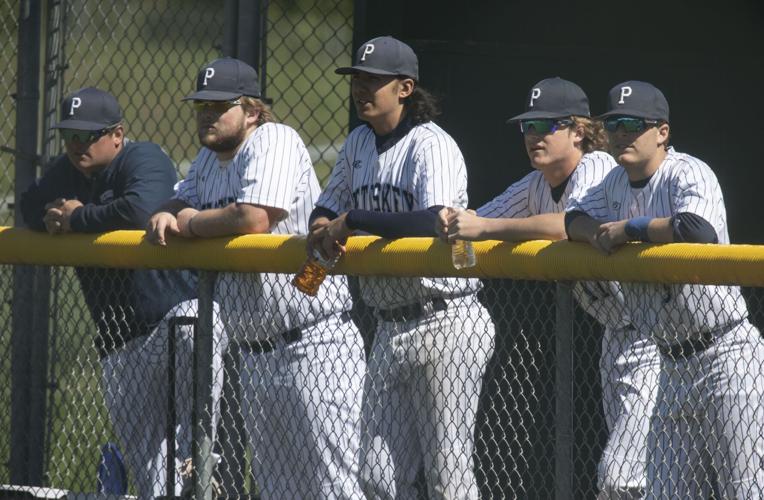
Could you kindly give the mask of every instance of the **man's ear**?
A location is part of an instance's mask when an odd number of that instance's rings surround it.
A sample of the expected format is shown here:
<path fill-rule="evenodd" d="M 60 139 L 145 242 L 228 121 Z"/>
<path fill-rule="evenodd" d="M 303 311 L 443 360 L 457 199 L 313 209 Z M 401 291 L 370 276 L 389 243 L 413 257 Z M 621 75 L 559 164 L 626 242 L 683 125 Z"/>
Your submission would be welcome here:
<path fill-rule="evenodd" d="M 404 99 L 410 96 L 413 92 L 416 84 L 413 79 L 409 78 L 399 79 L 398 97 L 401 99 Z"/>
<path fill-rule="evenodd" d="M 670 135 L 670 128 L 668 123 L 663 123 L 657 127 L 657 133 L 658 145 L 660 146 L 667 147 Z"/>
<path fill-rule="evenodd" d="M 118 147 L 123 142 L 124 138 L 124 129 L 122 125 L 117 125 L 110 133 L 115 147 Z"/>

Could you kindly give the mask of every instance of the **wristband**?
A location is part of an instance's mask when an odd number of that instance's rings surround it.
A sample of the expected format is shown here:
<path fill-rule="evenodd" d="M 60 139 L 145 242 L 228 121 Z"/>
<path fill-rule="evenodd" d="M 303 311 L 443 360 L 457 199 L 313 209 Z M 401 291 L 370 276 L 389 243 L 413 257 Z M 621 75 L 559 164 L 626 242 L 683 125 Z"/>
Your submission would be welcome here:
<path fill-rule="evenodd" d="M 199 238 L 201 236 L 195 232 L 192 227 L 192 222 L 198 213 L 197 213 L 188 220 L 187 227 L 188 231 L 191 235 L 191 236 Z"/>
<path fill-rule="evenodd" d="M 651 242 L 648 233 L 648 226 L 652 218 L 647 216 L 641 216 L 628 220 L 625 226 L 625 232 L 630 241 L 634 241 Z"/>

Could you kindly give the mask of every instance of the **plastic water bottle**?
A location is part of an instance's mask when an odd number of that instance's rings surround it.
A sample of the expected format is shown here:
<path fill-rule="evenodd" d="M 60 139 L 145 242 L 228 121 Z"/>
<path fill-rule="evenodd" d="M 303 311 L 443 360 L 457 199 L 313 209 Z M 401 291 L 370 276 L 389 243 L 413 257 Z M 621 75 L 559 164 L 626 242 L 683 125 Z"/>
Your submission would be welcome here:
<path fill-rule="evenodd" d="M 339 256 L 331 260 L 324 259 L 317 250 L 314 250 L 313 255 L 308 257 L 299 271 L 292 280 L 292 285 L 304 294 L 315 297 L 329 270 L 333 268 L 339 259 Z"/>
<path fill-rule="evenodd" d="M 456 240 L 452 245 L 452 261 L 454 268 L 459 269 L 472 267 L 476 265 L 476 259 L 472 242 L 463 240 Z"/>

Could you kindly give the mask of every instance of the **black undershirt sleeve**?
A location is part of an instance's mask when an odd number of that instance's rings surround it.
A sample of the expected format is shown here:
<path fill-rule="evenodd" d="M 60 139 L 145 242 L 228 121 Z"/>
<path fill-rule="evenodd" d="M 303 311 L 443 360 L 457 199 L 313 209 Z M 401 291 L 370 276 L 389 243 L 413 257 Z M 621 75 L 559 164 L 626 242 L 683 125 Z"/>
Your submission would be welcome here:
<path fill-rule="evenodd" d="M 588 215 L 582 211 L 573 210 L 575 211 L 565 212 L 564 222 L 566 234 L 569 240 L 571 240 L 569 230 L 570 224 L 577 218 L 581 216 Z"/>
<path fill-rule="evenodd" d="M 315 220 L 321 217 L 325 217 L 331 220 L 335 219 L 339 215 L 333 211 L 321 206 L 316 206 L 311 213 L 309 219 L 309 226 L 312 225 Z"/>
<path fill-rule="evenodd" d="M 435 229 L 438 212 L 444 207 L 440 204 L 424 210 L 397 213 L 377 212 L 367 210 L 355 209 L 349 211 L 345 221 L 348 227 L 353 230 L 359 230 L 388 239 L 393 239 L 407 237 L 437 237 Z"/>
<path fill-rule="evenodd" d="M 696 214 L 687 212 L 683 212 L 677 214 L 671 218 L 671 222 L 673 230 L 673 238 L 675 242 L 698 243 L 718 243 L 718 238 L 716 232 L 711 224 L 702 217 Z"/>

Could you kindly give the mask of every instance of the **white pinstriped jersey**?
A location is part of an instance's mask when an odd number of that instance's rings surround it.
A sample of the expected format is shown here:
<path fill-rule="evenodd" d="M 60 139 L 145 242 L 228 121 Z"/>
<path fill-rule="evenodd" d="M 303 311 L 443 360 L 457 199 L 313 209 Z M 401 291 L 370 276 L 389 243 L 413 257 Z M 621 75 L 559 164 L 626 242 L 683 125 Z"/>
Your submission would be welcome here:
<path fill-rule="evenodd" d="M 572 172 L 565 188 L 558 201 L 554 201 L 551 188 L 540 170 L 535 170 L 510 186 L 502 193 L 478 209 L 477 214 L 482 217 L 497 218 L 523 218 L 535 215 L 564 212 L 569 198 L 575 196 L 600 183 L 616 165 L 615 160 L 608 154 L 599 150 L 583 155 L 576 169 Z M 615 328 L 625 326 L 630 321 L 625 307 L 623 295 L 618 282 L 579 282 L 574 288 L 574 295 L 584 310 L 606 327 Z"/>
<path fill-rule="evenodd" d="M 671 147 L 664 161 L 643 188 L 631 187 L 625 168 L 614 168 L 601 183 L 580 196 L 571 198 L 568 211 L 579 210 L 602 222 L 623 220 L 639 216 L 658 218 L 670 217 L 682 212 L 697 214 L 712 225 L 721 244 L 729 244 L 723 196 L 715 174 L 705 163 L 689 155 L 676 152 Z M 635 326 L 652 333 L 658 343 L 669 345 L 698 337 L 700 332 L 722 329 L 748 317 L 747 307 L 738 287 L 725 286 L 669 285 L 624 283 L 624 295 Z"/>
<path fill-rule="evenodd" d="M 309 155 L 303 142 L 295 130 L 283 124 L 267 123 L 256 128 L 245 140 L 232 160 L 223 166 L 215 153 L 203 147 L 194 161 L 186 178 L 179 185 L 175 198 L 199 210 L 224 207 L 234 202 L 261 205 L 283 209 L 289 215 L 273 227 L 272 234 L 307 234 L 308 220 L 320 189 Z M 296 290 L 290 283 L 291 276 L 285 274 L 257 273 L 221 273 L 218 279 L 216 294 L 221 305 L 221 316 L 237 338 L 262 339 L 295 327 L 311 324 L 334 312 L 349 310 L 351 305 L 345 276 L 327 277 L 316 298 L 309 297 Z"/>
<path fill-rule="evenodd" d="M 406 212 L 424 209 L 434 205 L 441 205 L 467 208 L 467 171 L 462 154 L 454 140 L 435 123 L 429 122 L 415 126 L 390 148 L 378 154 L 373 129 L 367 125 L 359 126 L 350 133 L 341 150 L 329 181 L 316 204 L 340 214 L 354 208 L 382 212 Z M 447 278 L 422 278 L 360 277 L 363 301 L 373 307 L 386 309 L 421 301 L 423 297 L 443 295 L 448 296 L 459 295 L 479 290 L 481 284 L 475 279 Z"/>

